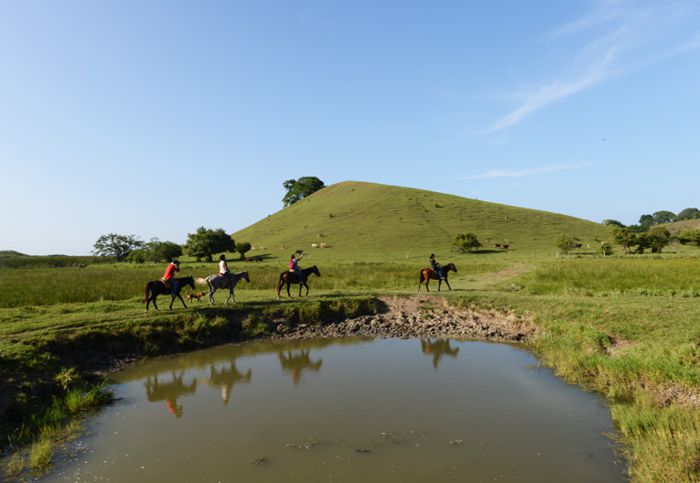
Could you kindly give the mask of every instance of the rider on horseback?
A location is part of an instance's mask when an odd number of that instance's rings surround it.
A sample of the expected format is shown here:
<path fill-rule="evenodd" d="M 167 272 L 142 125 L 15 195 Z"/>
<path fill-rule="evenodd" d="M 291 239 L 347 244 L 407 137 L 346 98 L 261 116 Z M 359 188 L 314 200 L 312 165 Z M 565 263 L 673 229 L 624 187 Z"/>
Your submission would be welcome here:
<path fill-rule="evenodd" d="M 221 254 L 219 258 L 220 258 L 219 267 L 219 274 L 220 276 L 225 278 L 226 280 L 230 282 L 232 277 L 229 269 L 227 265 L 226 259 L 224 254 Z"/>
<path fill-rule="evenodd" d="M 435 253 L 431 254 L 429 260 L 431 269 L 435 272 L 436 272 L 440 280 L 443 280 L 444 278 L 442 266 L 437 262 L 435 258 Z"/>
<path fill-rule="evenodd" d="M 171 293 L 174 297 L 177 291 L 178 285 L 176 278 L 174 276 L 175 272 L 179 272 L 180 270 L 179 266 L 180 264 L 179 260 L 173 259 L 167 267 L 161 280 L 165 286 L 171 288 Z"/>
<path fill-rule="evenodd" d="M 305 277 L 303 272 L 298 265 L 298 261 L 304 256 L 301 253 L 297 259 L 296 254 L 292 254 L 290 259 L 289 266 L 289 271 L 295 273 L 298 278 L 299 282 L 304 282 L 306 277 Z"/>

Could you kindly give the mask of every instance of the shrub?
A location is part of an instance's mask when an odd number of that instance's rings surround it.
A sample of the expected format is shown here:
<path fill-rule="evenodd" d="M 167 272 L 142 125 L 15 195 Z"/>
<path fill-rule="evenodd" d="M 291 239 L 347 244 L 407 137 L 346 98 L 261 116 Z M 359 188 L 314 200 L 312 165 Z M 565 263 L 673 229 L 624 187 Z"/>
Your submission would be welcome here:
<path fill-rule="evenodd" d="M 460 253 L 465 253 L 469 252 L 474 249 L 482 246 L 478 239 L 476 235 L 472 233 L 463 233 L 456 236 L 453 242 L 453 246 L 456 251 Z"/>
<path fill-rule="evenodd" d="M 556 241 L 556 245 L 563 253 L 567 253 L 576 248 L 578 248 L 581 246 L 580 239 L 573 237 L 568 236 L 562 233 Z"/>

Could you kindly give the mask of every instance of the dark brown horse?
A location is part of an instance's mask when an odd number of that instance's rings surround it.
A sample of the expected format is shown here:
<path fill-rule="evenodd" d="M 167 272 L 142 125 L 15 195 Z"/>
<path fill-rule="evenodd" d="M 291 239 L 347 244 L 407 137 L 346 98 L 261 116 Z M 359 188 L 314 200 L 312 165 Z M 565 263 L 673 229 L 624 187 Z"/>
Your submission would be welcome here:
<path fill-rule="evenodd" d="M 429 280 L 439 280 L 438 291 L 440 291 L 442 281 L 439 277 L 437 272 L 436 272 L 430 268 L 425 268 L 420 271 L 420 280 L 418 290 L 418 292 L 425 281 L 426 289 L 429 292 Z M 451 271 L 457 272 L 457 268 L 452 262 L 443 266 L 442 268 L 444 280 L 450 291 L 451 288 L 448 281 L 448 273 Z"/>
<path fill-rule="evenodd" d="M 146 311 L 148 311 L 150 303 L 152 302 L 156 311 L 159 310 L 156 304 L 156 299 L 158 295 L 163 295 L 170 294 L 172 298 L 169 306 L 170 310 L 176 297 L 180 299 L 184 307 L 187 308 L 187 307 L 180 293 L 183 288 L 189 285 L 193 290 L 195 287 L 195 283 L 192 276 L 187 276 L 189 277 L 176 278 L 177 284 L 177 288 L 174 294 L 172 294 L 172 289 L 166 286 L 164 282 L 160 280 L 152 281 L 148 282 L 145 289 L 144 301 L 146 304 Z"/>
<path fill-rule="evenodd" d="M 280 274 L 277 286 L 277 298 L 280 299 L 280 293 L 282 288 L 286 283 L 286 289 L 289 297 L 291 297 L 290 290 L 290 284 L 299 284 L 299 296 L 302 297 L 302 287 L 306 287 L 306 294 L 308 297 L 309 287 L 306 282 L 308 280 L 308 276 L 313 273 L 320 278 L 320 273 L 317 267 L 315 266 L 301 270 L 303 274 L 303 280 L 300 280 L 298 275 L 294 272 L 288 271 L 283 272 Z"/>

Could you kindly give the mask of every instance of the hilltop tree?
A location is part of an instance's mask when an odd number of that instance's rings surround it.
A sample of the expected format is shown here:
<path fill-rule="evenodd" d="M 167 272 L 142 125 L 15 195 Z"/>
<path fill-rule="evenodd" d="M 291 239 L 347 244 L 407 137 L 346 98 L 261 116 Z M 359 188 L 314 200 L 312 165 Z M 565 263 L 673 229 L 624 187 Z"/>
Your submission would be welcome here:
<path fill-rule="evenodd" d="M 687 220 L 700 219 L 700 210 L 697 208 L 686 208 L 678 213 L 676 217 L 677 221 Z"/>
<path fill-rule="evenodd" d="M 118 262 L 122 261 L 128 256 L 130 252 L 143 246 L 144 242 L 140 240 L 134 235 L 122 235 L 114 233 L 111 233 L 100 236 L 94 245 L 93 253 L 99 256 L 111 256 L 116 258 Z"/>
<path fill-rule="evenodd" d="M 181 245 L 168 241 L 160 241 L 156 238 L 150 241 L 147 245 L 148 251 L 148 257 L 151 261 L 156 262 L 168 261 L 174 258 L 181 256 L 183 252 Z"/>
<path fill-rule="evenodd" d="M 562 233 L 559 237 L 556 242 L 556 246 L 565 254 L 576 248 L 581 247 L 580 239 L 573 237 L 568 236 Z"/>
<path fill-rule="evenodd" d="M 624 224 L 617 220 L 613 219 L 604 219 L 602 222 L 603 224 L 612 226 L 616 226 L 622 228 L 626 227 L 625 226 Z"/>
<path fill-rule="evenodd" d="M 204 227 L 199 227 L 195 233 L 189 233 L 187 242 L 184 247 L 187 254 L 196 258 L 197 262 L 203 259 L 207 261 L 212 261 L 212 255 L 216 253 L 235 250 L 235 243 L 232 237 L 226 233 L 223 229 L 208 229 Z"/>
<path fill-rule="evenodd" d="M 453 246 L 456 251 L 460 253 L 464 253 L 471 252 L 471 250 L 481 247 L 482 245 L 479 241 L 476 235 L 472 233 L 463 233 L 456 236 L 453 242 Z"/>
<path fill-rule="evenodd" d="M 654 218 L 651 214 L 645 214 L 640 217 L 639 222 L 639 226 L 643 228 L 642 229 L 646 230 L 647 229 L 655 223 Z"/>
<path fill-rule="evenodd" d="M 238 242 L 240 243 L 236 243 L 235 248 L 236 252 L 238 252 L 241 260 L 245 259 L 245 253 L 251 250 L 252 246 L 249 242 Z"/>
<path fill-rule="evenodd" d="M 316 177 L 308 176 L 306 177 L 302 177 L 296 180 L 292 179 L 288 180 L 283 183 L 283 186 L 287 191 L 283 199 L 284 206 L 288 207 L 315 192 L 325 187 L 325 183 Z"/>
<path fill-rule="evenodd" d="M 676 215 L 670 211 L 665 210 L 661 211 L 654 212 L 652 216 L 653 216 L 654 224 L 658 224 L 669 223 L 676 221 Z"/>

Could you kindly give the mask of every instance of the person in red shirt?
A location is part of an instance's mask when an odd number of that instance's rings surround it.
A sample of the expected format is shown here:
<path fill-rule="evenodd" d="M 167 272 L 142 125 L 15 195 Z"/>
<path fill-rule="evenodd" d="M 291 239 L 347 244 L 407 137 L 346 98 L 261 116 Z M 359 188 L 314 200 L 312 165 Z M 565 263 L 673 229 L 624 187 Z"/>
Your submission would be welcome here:
<path fill-rule="evenodd" d="M 179 267 L 180 263 L 178 259 L 173 259 L 166 269 L 162 278 L 161 279 L 166 285 L 171 287 L 171 293 L 174 297 L 176 295 L 177 287 L 178 287 L 176 278 L 174 277 L 175 273 L 180 271 Z"/>

